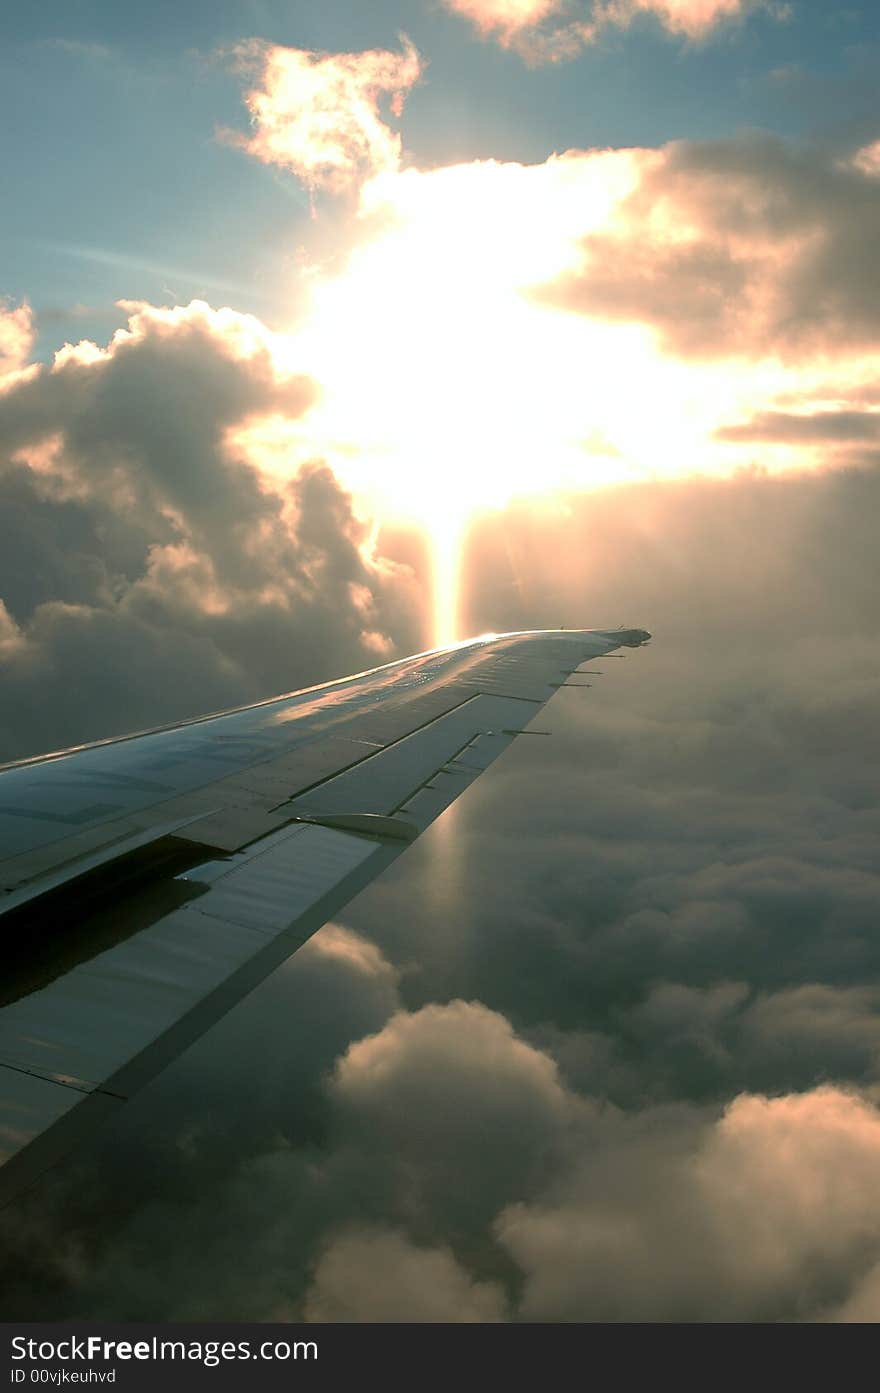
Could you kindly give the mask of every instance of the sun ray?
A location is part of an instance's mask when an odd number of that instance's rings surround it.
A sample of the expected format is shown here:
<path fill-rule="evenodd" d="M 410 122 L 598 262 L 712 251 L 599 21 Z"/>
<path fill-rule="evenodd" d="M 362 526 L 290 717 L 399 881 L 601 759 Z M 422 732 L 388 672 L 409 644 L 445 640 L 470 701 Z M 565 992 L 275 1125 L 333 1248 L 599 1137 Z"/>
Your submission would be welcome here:
<path fill-rule="evenodd" d="M 459 609 L 461 582 L 461 565 L 463 542 L 467 516 L 465 510 L 453 510 L 432 520 L 430 535 L 432 547 L 432 607 L 434 631 L 433 642 L 437 647 L 459 639 L 460 616 Z"/>

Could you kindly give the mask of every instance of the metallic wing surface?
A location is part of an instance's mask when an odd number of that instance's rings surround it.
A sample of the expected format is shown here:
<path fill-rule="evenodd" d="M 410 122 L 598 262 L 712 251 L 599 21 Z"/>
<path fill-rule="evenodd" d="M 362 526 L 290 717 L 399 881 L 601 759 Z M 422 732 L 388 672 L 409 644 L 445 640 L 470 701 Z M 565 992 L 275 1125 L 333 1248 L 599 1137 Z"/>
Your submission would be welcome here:
<path fill-rule="evenodd" d="M 582 662 L 649 639 L 644 630 L 558 630 L 487 636 L 389 664 L 372 671 L 249 707 L 0 768 L 0 919 L 5 967 L 0 994 L 0 1201 L 7 1200 L 175 1058 L 383 870 L 515 739 Z"/>

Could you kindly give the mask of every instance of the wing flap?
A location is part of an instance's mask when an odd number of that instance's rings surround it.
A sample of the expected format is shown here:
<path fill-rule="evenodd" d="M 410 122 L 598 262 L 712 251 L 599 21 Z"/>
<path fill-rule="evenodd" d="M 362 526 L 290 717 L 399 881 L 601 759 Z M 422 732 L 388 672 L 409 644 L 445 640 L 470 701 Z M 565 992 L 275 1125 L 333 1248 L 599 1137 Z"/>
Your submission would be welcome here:
<path fill-rule="evenodd" d="M 83 1101 L 83 1095 L 74 1089 L 0 1064 L 0 1167 L 4 1168 L 40 1137 L 48 1134 Z M 0 1194 L 7 1172 L 0 1168 Z M 14 1185 L 16 1177 L 11 1169 L 8 1176 Z M 113 1107 L 108 1098 L 105 1113 Z"/>
<path fill-rule="evenodd" d="M 478 695 L 418 731 L 294 800 L 292 806 L 308 813 L 374 812 L 387 815 L 393 813 L 480 734 L 514 719 L 519 713 L 515 699 Z"/>
<path fill-rule="evenodd" d="M 21 1151 L 22 1165 L 0 1169 L 0 1196 L 26 1182 L 28 1142 L 98 1092 L 121 1102 L 205 1030 L 273 969 L 401 850 L 345 831 L 298 823 L 263 841 L 258 850 L 232 858 L 224 868 L 210 862 L 202 895 L 143 930 L 0 1011 L 0 1085 L 9 1097 L 2 1157 L 7 1163 Z M 199 884 L 200 867 L 184 873 L 187 882 Z"/>

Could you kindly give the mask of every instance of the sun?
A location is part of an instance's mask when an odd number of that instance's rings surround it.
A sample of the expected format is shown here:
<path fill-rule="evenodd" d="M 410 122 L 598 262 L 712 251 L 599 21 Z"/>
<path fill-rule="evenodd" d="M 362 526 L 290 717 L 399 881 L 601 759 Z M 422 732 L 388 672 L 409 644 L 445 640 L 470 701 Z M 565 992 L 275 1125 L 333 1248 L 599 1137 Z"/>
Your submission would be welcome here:
<path fill-rule="evenodd" d="M 434 638 L 438 643 L 458 637 L 458 590 L 463 538 L 471 516 L 525 495 L 591 489 L 640 479 L 729 470 L 730 452 L 712 436 L 719 422 L 740 413 L 743 395 L 754 394 L 760 369 L 683 362 L 663 353 L 651 331 L 642 325 L 604 321 L 561 310 L 536 290 L 576 265 L 585 231 L 605 225 L 638 175 L 629 151 L 562 157 L 534 166 L 475 163 L 429 171 L 390 171 L 375 177 L 362 189 L 359 218 L 342 269 L 311 276 L 308 308 L 286 342 L 284 367 L 308 373 L 320 387 L 316 402 L 298 422 L 258 422 L 249 435 L 266 468 L 290 472 L 306 459 L 324 458 L 364 510 L 380 518 L 419 524 L 429 534 L 434 554 Z M 759 390 L 765 394 L 780 378 L 765 367 Z"/>
<path fill-rule="evenodd" d="M 574 493 L 639 481 L 823 466 L 823 441 L 754 443 L 731 427 L 826 392 L 830 365 L 821 350 L 792 357 L 766 332 L 785 272 L 817 234 L 790 229 L 783 238 L 761 230 L 763 216 L 729 217 L 740 188 L 689 162 L 685 145 L 570 149 L 531 164 L 485 159 L 430 168 L 419 164 L 395 124 L 427 70 L 421 55 L 405 37 L 400 50 L 333 54 L 255 43 L 240 55 L 258 83 L 247 95 L 251 133 L 231 139 L 255 158 L 294 173 L 309 191 L 312 217 L 296 251 L 294 284 L 283 287 L 282 299 L 299 307 L 297 321 L 272 349 L 280 371 L 308 375 L 319 394 L 303 418 L 249 423 L 235 438 L 261 468 L 290 477 L 307 460 L 326 460 L 365 516 L 423 527 L 433 544 L 435 637 L 456 636 L 463 539 L 472 516 L 524 496 Z M 480 19 L 505 42 L 561 8 L 556 0 L 448 0 L 452 7 Z M 707 0 L 689 27 L 699 31 L 737 0 Z M 853 349 L 853 371 L 863 384 L 877 375 L 864 352 Z M 875 166 L 871 146 L 856 159 L 867 178 Z M 703 316 L 718 319 L 707 338 L 699 331 Z M 694 332 L 675 334 L 683 316 Z M 670 13 L 678 0 L 655 0 Z"/>

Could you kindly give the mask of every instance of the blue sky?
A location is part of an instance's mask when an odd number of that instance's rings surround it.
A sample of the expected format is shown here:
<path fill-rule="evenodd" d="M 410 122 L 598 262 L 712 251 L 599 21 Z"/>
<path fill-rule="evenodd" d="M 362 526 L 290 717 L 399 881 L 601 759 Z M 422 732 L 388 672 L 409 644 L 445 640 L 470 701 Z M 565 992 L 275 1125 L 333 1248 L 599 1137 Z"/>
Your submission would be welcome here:
<path fill-rule="evenodd" d="M 2 292 L 14 300 L 27 296 L 38 314 L 41 355 L 82 334 L 103 340 L 120 317 L 112 305 L 120 297 L 166 302 L 201 294 L 279 324 L 289 310 L 277 290 L 308 215 L 307 197 L 293 177 L 249 161 L 216 138 L 217 127 L 245 128 L 240 79 L 217 53 L 251 35 L 294 47 L 340 51 L 397 46 L 399 32 L 406 31 L 429 64 L 424 79 L 410 95 L 402 124 L 405 150 L 421 168 L 479 157 L 536 162 L 567 148 L 661 144 L 673 138 L 714 138 L 754 126 L 797 138 L 852 145 L 875 136 L 880 19 L 873 5 L 828 6 L 819 0 L 796 0 L 785 20 L 760 11 L 696 44 L 667 34 L 649 17 L 622 31 L 612 30 L 570 63 L 530 70 L 515 54 L 478 39 L 467 23 L 428 0 L 311 4 L 227 1 L 134 7 L 107 3 L 54 3 L 6 8 L 0 22 L 0 72 L 7 109 L 0 146 L 7 197 L 0 242 Z"/>

